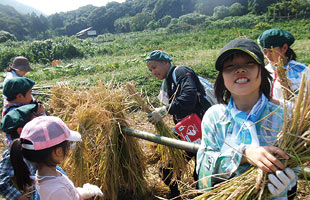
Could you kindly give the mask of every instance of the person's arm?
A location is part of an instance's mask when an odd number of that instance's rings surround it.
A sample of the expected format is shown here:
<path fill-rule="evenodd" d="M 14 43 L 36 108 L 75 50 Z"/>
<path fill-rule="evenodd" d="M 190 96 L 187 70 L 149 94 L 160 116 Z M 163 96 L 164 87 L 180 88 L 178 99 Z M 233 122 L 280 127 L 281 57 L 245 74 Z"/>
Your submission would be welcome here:
<path fill-rule="evenodd" d="M 202 148 L 200 148 L 197 154 L 197 170 L 199 177 L 199 187 L 202 188 L 210 187 L 220 180 L 229 179 L 233 173 L 237 171 L 242 159 L 242 153 L 245 147 L 246 146 L 242 144 L 236 147 L 233 147 L 228 144 L 223 148 L 224 143 L 227 133 L 227 128 L 231 122 L 226 121 L 222 121 L 221 117 L 224 115 L 223 105 L 215 105 L 210 108 L 206 113 L 203 118 L 202 125 Z M 217 175 L 220 179 L 218 179 L 213 175 Z"/>
<path fill-rule="evenodd" d="M 14 171 L 10 161 L 9 152 L 5 152 L 3 155 L 3 159 L 0 163 L 0 195 L 4 198 L 8 200 L 15 200 L 20 198 L 23 199 L 22 194 L 13 184 L 11 180 L 14 174 Z"/>
<path fill-rule="evenodd" d="M 180 113 L 185 116 L 190 114 L 193 113 L 195 107 L 198 99 L 197 92 L 197 75 L 191 70 L 186 70 L 186 68 L 179 67 L 175 69 L 175 71 L 176 79 L 178 87 L 179 95 L 174 98 L 174 99 L 169 106 L 168 113 L 172 115 L 180 115 Z"/>

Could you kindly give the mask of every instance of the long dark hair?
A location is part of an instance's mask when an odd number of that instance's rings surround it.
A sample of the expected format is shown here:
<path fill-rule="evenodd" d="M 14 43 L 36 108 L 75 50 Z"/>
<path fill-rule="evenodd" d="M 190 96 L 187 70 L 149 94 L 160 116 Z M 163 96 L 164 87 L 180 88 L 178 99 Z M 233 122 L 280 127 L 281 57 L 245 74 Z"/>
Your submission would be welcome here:
<path fill-rule="evenodd" d="M 18 138 L 13 141 L 10 152 L 10 160 L 12 164 L 14 171 L 14 177 L 16 181 L 17 187 L 21 190 L 25 190 L 27 186 L 31 186 L 33 184 L 33 180 L 30 178 L 31 174 L 31 173 L 26 163 L 25 163 L 23 158 L 25 158 L 29 161 L 33 162 L 36 164 L 40 164 L 40 163 L 44 164 L 48 166 L 55 166 L 59 163 L 57 163 L 52 159 L 51 155 L 52 151 L 59 147 L 61 147 L 65 153 L 65 155 L 68 151 L 68 141 L 65 141 L 59 144 L 49 148 L 41 150 L 30 150 L 22 148 L 22 144 L 33 144 L 29 141 Z"/>
<path fill-rule="evenodd" d="M 222 73 L 222 71 L 219 72 L 214 85 L 215 95 L 219 103 L 226 104 L 228 104 L 231 94 L 229 90 L 225 87 L 224 80 Z M 271 84 L 273 79 L 272 78 L 269 71 L 265 68 L 264 63 L 260 64 L 259 65 L 259 72 L 257 73 L 261 73 L 261 78 L 260 93 L 263 93 L 270 101 Z M 228 60 L 232 60 L 236 54 L 232 54 L 225 59 L 223 63 Z M 247 55 L 249 54 L 239 52 L 238 55 L 240 54 L 243 55 Z"/>

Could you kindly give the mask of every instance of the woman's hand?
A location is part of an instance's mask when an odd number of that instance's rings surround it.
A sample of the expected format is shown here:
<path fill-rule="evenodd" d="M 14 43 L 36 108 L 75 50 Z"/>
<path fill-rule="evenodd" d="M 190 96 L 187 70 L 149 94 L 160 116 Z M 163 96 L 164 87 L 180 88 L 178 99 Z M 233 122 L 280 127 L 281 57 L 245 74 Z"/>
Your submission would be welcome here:
<path fill-rule="evenodd" d="M 264 171 L 265 172 L 275 172 L 280 169 L 281 170 L 285 169 L 285 168 L 284 164 L 279 161 L 273 154 L 276 154 L 280 156 L 285 159 L 289 159 L 289 156 L 285 154 L 286 153 L 279 148 L 272 146 L 261 146 L 259 147 L 248 147 L 243 151 L 244 155 L 243 160 L 253 165 L 258 167 Z"/>

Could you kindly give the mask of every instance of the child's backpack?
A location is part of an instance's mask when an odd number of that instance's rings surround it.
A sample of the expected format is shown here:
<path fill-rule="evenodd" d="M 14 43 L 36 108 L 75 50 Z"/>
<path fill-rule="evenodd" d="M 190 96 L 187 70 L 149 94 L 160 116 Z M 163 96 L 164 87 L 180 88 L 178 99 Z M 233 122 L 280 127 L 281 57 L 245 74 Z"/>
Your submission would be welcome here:
<path fill-rule="evenodd" d="M 207 80 L 199 76 L 198 77 L 200 81 L 200 82 L 204 88 L 206 95 L 205 97 L 208 102 L 212 105 L 218 104 L 218 102 L 215 96 L 214 89 L 211 83 Z"/>

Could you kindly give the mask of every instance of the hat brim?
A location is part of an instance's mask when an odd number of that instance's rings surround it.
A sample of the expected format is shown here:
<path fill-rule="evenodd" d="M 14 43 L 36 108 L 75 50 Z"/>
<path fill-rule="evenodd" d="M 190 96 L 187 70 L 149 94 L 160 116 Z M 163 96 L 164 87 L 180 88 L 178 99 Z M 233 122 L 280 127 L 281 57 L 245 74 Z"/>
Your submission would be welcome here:
<path fill-rule="evenodd" d="M 21 71 L 27 72 L 34 71 L 34 69 L 32 67 L 28 66 L 12 66 L 12 68 L 16 70 Z"/>
<path fill-rule="evenodd" d="M 218 57 L 216 61 L 216 68 L 218 71 L 222 71 L 224 61 L 231 55 L 238 52 L 243 52 L 247 54 L 253 58 L 258 64 L 262 64 L 262 61 L 252 52 L 248 50 L 239 48 L 231 48 L 222 52 Z"/>
<path fill-rule="evenodd" d="M 70 130 L 70 134 L 68 138 L 67 139 L 68 141 L 72 141 L 77 142 L 82 140 L 81 135 L 79 132 Z"/>

